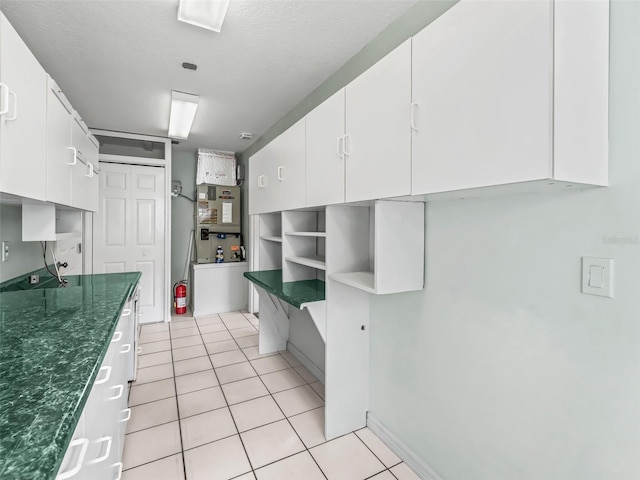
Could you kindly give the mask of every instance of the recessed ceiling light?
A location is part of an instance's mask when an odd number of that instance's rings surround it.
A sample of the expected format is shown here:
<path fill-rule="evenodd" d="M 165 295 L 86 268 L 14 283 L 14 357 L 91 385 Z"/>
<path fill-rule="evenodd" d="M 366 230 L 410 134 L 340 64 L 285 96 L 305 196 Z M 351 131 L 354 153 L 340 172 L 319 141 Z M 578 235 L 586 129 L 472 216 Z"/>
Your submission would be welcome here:
<path fill-rule="evenodd" d="M 203 28 L 217 32 L 221 32 L 221 27 L 229 5 L 229 0 L 180 0 L 178 10 L 178 20 L 187 23 Z"/>

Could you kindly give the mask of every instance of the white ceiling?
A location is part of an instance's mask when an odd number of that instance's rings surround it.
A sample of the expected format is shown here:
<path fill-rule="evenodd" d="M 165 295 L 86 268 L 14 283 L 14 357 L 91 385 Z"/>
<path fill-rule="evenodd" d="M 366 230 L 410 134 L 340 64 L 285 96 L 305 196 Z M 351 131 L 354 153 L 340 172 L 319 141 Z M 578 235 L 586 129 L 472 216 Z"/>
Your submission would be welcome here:
<path fill-rule="evenodd" d="M 387 26 L 414 4 L 417 0 L 232 0 L 220 34 L 177 22 L 177 0 L 1 0 L 1 9 L 45 68 L 58 83 L 90 127 L 162 136 L 167 136 L 171 89 L 201 95 L 199 109 L 188 141 L 181 142 L 180 149 L 211 148 L 241 152 L 317 87 Z M 198 64 L 197 72 L 183 69 L 180 65 L 185 61 Z M 240 132 L 253 132 L 255 140 L 239 140 Z"/>

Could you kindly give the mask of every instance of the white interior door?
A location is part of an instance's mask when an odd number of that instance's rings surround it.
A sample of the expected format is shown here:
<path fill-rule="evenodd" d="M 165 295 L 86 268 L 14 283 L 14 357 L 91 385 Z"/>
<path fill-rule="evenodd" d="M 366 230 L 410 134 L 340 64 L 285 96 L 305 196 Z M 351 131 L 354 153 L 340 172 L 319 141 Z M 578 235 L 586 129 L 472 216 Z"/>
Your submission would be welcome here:
<path fill-rule="evenodd" d="M 167 293 L 165 289 L 165 211 L 165 169 L 161 167 L 117 164 L 101 162 L 100 188 L 101 208 L 94 218 L 94 227 L 96 234 L 94 240 L 94 273 L 106 273 L 130 271 L 142 271 L 140 304 L 142 313 L 141 323 L 164 321 L 163 308 Z"/>

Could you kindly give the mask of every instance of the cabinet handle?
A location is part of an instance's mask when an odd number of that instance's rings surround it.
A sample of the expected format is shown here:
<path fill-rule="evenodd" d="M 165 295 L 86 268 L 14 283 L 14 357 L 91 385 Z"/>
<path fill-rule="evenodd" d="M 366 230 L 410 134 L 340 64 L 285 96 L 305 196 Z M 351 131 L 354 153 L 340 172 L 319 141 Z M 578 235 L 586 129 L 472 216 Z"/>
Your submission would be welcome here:
<path fill-rule="evenodd" d="M 124 390 L 124 385 L 118 385 L 112 388 L 117 389 L 118 389 L 118 393 L 115 395 L 106 399 L 109 401 L 114 400 L 116 400 L 122 397 Z"/>
<path fill-rule="evenodd" d="M 343 154 L 346 155 L 350 155 L 350 136 L 349 134 L 345 134 L 343 137 Z"/>
<path fill-rule="evenodd" d="M 341 136 L 339 137 L 337 137 L 337 155 L 339 158 L 344 159 L 343 152 L 343 137 Z"/>
<path fill-rule="evenodd" d="M 417 131 L 418 131 L 418 129 L 415 123 L 415 114 L 416 110 L 419 105 L 419 103 L 415 101 L 411 103 L 410 112 L 410 126 L 412 130 Z"/>
<path fill-rule="evenodd" d="M 100 380 L 96 380 L 93 384 L 98 385 L 106 383 L 109 379 L 111 374 L 112 368 L 111 366 L 105 366 L 100 368 L 98 375 L 104 370 L 106 373 L 104 378 Z"/>
<path fill-rule="evenodd" d="M 123 463 L 121 462 L 117 462 L 117 463 L 113 465 L 118 467 L 118 474 L 116 479 L 114 480 L 121 480 L 123 469 Z"/>
<path fill-rule="evenodd" d="M 131 344 L 127 344 L 123 345 L 121 350 L 120 353 L 123 354 L 127 353 L 131 351 Z"/>
<path fill-rule="evenodd" d="M 81 438 L 70 441 L 69 449 L 74 448 L 80 446 L 81 449 L 77 459 L 76 464 L 73 468 L 67 471 L 60 474 L 56 478 L 56 480 L 65 480 L 70 478 L 74 476 L 79 472 L 81 468 L 88 448 L 89 442 L 88 438 Z"/>
<path fill-rule="evenodd" d="M 68 161 L 67 164 L 68 165 L 72 165 L 72 166 L 77 164 L 77 157 L 78 157 L 77 153 L 77 149 L 74 147 L 67 147 L 67 149 L 71 150 L 73 153 L 73 161 L 69 163 Z"/>
<path fill-rule="evenodd" d="M 117 342 L 121 339 L 123 335 L 122 331 L 117 331 L 113 336 L 111 343 Z"/>
<path fill-rule="evenodd" d="M 9 90 L 8 86 L 4 83 L 0 82 L 0 92 L 1 96 L 0 103 L 0 115 L 6 115 L 9 111 Z"/>
<path fill-rule="evenodd" d="M 94 168 L 92 163 L 90 161 L 88 164 L 89 169 L 89 173 L 84 175 L 86 176 L 84 177 L 93 178 L 94 174 Z"/>
<path fill-rule="evenodd" d="M 131 314 L 132 310 L 130 309 L 124 309 L 121 315 L 121 317 L 124 316 L 129 316 Z"/>
<path fill-rule="evenodd" d="M 87 464 L 95 464 L 100 463 L 107 459 L 109 457 L 112 444 L 112 437 L 104 437 L 99 439 L 98 439 L 96 443 L 100 444 L 106 442 L 107 444 L 106 450 L 105 454 L 100 457 L 87 462 Z"/>
<path fill-rule="evenodd" d="M 131 415 L 131 408 L 128 408 L 122 411 L 126 413 L 126 418 L 123 419 L 118 422 L 122 423 L 125 423 L 130 419 Z"/>
<path fill-rule="evenodd" d="M 264 175 L 260 175 L 259 177 L 258 175 L 258 187 L 260 188 L 264 188 Z"/>
<path fill-rule="evenodd" d="M 277 177 L 279 181 L 283 181 L 284 179 L 282 175 L 283 169 L 285 167 L 281 166 L 278 166 L 277 173 Z"/>

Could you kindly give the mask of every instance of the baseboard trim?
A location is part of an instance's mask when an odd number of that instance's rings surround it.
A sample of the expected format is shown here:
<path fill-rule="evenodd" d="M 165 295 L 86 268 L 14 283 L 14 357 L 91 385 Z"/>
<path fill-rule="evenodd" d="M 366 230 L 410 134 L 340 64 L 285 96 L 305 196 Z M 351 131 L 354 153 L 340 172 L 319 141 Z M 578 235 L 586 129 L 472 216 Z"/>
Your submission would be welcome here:
<path fill-rule="evenodd" d="M 287 350 L 324 385 L 325 381 L 324 372 L 309 359 L 296 347 L 291 343 L 287 341 Z"/>
<path fill-rule="evenodd" d="M 385 427 L 371 412 L 367 412 L 367 425 L 394 453 L 403 460 L 406 465 L 410 468 L 423 480 L 445 480 L 440 476 L 434 470 Z"/>

